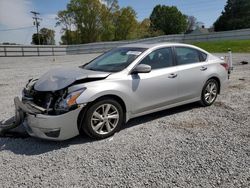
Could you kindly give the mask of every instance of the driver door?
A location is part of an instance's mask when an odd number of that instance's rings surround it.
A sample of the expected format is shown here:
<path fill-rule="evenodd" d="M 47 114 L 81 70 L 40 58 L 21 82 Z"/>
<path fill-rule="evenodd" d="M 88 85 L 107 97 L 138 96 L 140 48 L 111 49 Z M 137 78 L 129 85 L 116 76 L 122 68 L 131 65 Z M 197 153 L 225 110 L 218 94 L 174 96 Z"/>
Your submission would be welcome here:
<path fill-rule="evenodd" d="M 174 64 L 174 60 L 173 55 L 172 48 L 168 47 L 166 48 L 161 48 L 156 50 L 152 52 L 143 59 L 139 64 L 145 64 L 150 65 L 152 69 L 150 73 L 142 73 L 134 74 L 130 75 L 132 84 L 132 92 L 133 92 L 132 96 L 134 96 L 133 101 L 132 115 L 140 114 L 144 114 L 151 111 L 155 111 L 164 107 L 171 104 L 176 103 L 177 99 L 178 75 L 176 74 L 177 70 Z"/>

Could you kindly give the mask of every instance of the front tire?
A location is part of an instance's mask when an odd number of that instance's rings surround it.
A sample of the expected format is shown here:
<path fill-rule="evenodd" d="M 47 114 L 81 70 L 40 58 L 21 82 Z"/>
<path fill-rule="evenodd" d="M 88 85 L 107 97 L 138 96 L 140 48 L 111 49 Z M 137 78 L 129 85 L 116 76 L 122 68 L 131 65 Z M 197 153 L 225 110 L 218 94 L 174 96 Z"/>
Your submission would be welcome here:
<path fill-rule="evenodd" d="M 201 96 L 201 101 L 200 101 L 203 107 L 204 106 L 211 106 L 215 101 L 218 95 L 219 91 L 219 85 L 217 81 L 218 80 L 212 79 L 211 79 L 207 81 L 203 88 Z"/>
<path fill-rule="evenodd" d="M 124 121 L 124 113 L 122 108 L 120 104 L 115 100 L 107 98 L 108 99 L 103 99 L 92 104 L 87 110 L 85 114 L 84 120 L 82 122 L 81 129 L 88 135 L 93 138 L 99 139 L 103 139 L 111 136 L 120 129 Z"/>

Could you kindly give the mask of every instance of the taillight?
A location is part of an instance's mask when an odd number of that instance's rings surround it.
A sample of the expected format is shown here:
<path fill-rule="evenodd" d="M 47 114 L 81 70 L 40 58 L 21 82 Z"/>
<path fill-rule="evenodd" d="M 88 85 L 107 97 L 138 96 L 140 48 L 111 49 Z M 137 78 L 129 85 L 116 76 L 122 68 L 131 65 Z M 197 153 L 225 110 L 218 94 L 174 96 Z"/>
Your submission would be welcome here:
<path fill-rule="evenodd" d="M 227 72 L 229 70 L 229 66 L 228 63 L 221 63 L 221 64 L 225 69 Z"/>

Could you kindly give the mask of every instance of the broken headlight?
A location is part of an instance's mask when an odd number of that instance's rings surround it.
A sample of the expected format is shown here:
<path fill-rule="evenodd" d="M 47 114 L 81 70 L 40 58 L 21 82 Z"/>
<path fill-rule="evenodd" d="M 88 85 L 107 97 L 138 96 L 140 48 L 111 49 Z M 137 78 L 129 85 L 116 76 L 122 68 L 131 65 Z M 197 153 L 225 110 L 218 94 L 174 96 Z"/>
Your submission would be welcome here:
<path fill-rule="evenodd" d="M 36 82 L 38 79 L 30 79 L 26 85 L 22 92 L 23 99 L 28 100 L 32 100 L 33 98 L 33 92 L 34 86 Z"/>
<path fill-rule="evenodd" d="M 79 96 L 87 89 L 85 88 L 78 90 L 70 93 L 64 98 L 61 99 L 58 104 L 59 109 L 68 109 L 77 104 L 76 101 Z"/>

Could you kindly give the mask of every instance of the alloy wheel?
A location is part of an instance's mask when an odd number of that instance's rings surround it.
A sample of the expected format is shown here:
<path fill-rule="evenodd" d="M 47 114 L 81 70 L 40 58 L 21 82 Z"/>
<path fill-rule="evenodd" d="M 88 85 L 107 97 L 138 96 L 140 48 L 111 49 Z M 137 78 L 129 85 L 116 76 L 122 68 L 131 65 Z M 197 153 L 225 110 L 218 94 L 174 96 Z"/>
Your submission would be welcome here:
<path fill-rule="evenodd" d="M 110 104 L 103 104 L 99 106 L 98 106 L 94 112 L 93 113 L 91 119 L 91 125 L 93 130 L 98 134 L 99 134 L 103 135 L 108 134 L 113 131 L 116 127 L 119 121 L 119 112 L 117 108 L 114 105 Z"/>
<path fill-rule="evenodd" d="M 205 97 L 204 97 L 206 102 L 209 104 L 213 103 L 217 96 L 218 90 L 217 86 L 215 82 L 211 82 L 207 84 L 205 91 Z"/>

